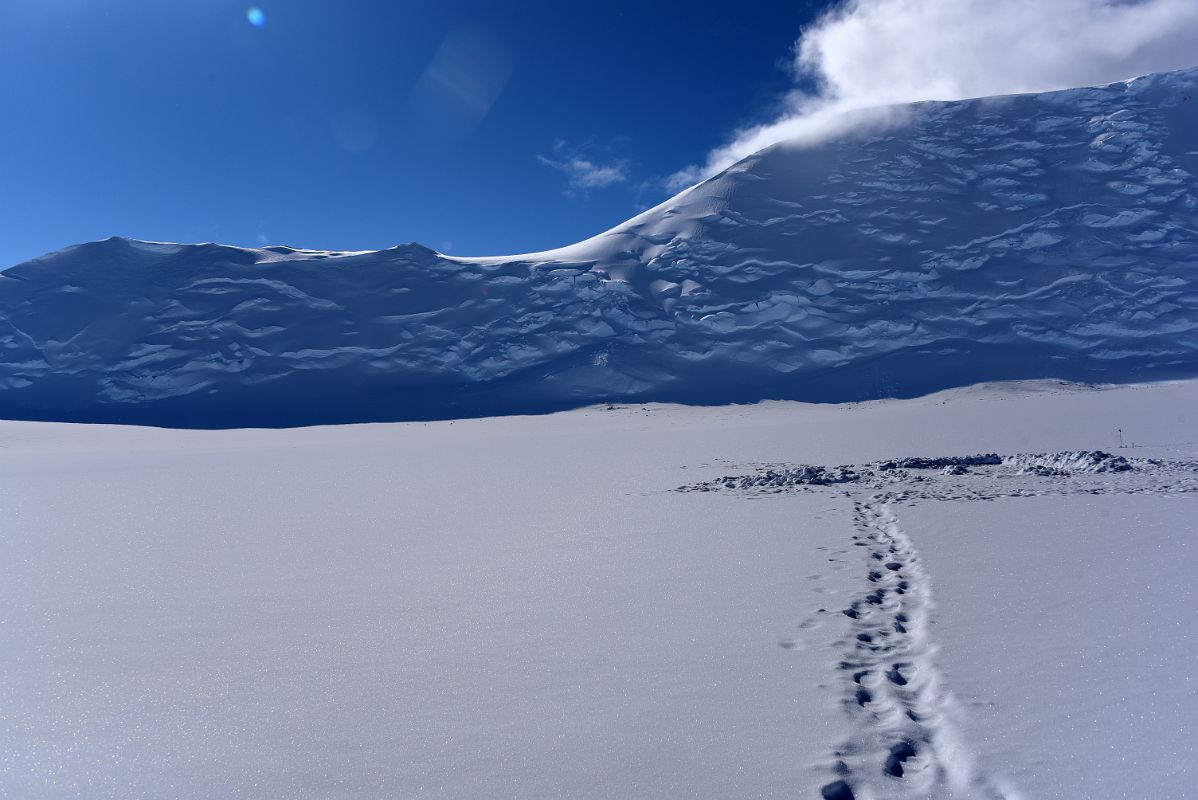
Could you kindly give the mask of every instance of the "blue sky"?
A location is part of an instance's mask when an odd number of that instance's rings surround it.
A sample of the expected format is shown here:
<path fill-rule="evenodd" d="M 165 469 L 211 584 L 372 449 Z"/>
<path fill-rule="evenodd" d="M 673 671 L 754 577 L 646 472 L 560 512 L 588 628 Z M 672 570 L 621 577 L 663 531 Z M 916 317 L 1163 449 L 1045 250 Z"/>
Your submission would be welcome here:
<path fill-rule="evenodd" d="M 514 3 L 474 0 L 260 0 L 262 27 L 252 24 L 246 3 L 207 0 L 5 0 L 0 5 L 0 192 L 0 268 L 76 242 L 118 235 L 173 241 L 212 241 L 343 249 L 378 248 L 413 240 L 463 256 L 519 252 L 566 244 L 598 232 L 665 198 L 664 179 L 727 140 L 735 129 L 770 118 L 794 80 L 789 67 L 794 40 L 824 3 L 750 1 L 714 4 L 576 0 Z"/>

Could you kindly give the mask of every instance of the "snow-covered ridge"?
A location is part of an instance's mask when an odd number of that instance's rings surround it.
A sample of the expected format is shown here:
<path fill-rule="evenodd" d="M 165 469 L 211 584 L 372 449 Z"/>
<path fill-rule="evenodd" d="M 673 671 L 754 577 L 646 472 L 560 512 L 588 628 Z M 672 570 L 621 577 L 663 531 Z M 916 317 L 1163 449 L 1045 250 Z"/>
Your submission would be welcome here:
<path fill-rule="evenodd" d="M 835 401 L 918 394 L 983 381 L 1025 378 L 1126 381 L 1198 374 L 1198 68 L 1098 88 L 907 107 L 903 125 L 868 129 L 816 147 L 774 146 L 605 234 L 559 251 L 500 258 L 454 259 L 415 244 L 374 252 L 332 252 L 108 240 L 72 247 L 11 268 L 0 279 L 0 416 L 201 426 L 276 425 L 534 412 L 609 400 L 709 403 L 776 398 Z"/>

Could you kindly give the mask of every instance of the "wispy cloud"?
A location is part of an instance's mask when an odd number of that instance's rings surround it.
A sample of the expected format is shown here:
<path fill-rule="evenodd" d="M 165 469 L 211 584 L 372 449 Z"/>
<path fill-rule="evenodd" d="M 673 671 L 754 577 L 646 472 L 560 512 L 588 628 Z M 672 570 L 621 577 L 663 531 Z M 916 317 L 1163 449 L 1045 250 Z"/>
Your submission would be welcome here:
<path fill-rule="evenodd" d="M 709 176 L 764 147 L 783 141 L 812 142 L 828 138 L 866 120 L 877 121 L 879 115 L 862 111 L 885 105 L 930 100 L 945 100 L 1103 84 L 1147 73 L 1192 66 L 1198 61 L 1198 1 L 1185 0 L 847 0 L 804 30 L 795 45 L 793 68 L 797 85 L 813 85 L 814 91 L 795 90 L 785 99 L 775 120 L 737 131 L 728 143 L 710 152 L 705 163 L 685 167 L 667 181 L 676 190 Z M 862 112 L 846 119 L 845 112 Z"/>
<path fill-rule="evenodd" d="M 596 148 L 585 146 L 572 146 L 560 140 L 554 143 L 551 155 L 537 155 L 538 161 L 565 175 L 568 183 L 567 193 L 585 193 L 590 190 L 605 188 L 616 184 L 625 183 L 629 180 L 629 168 L 627 160 L 611 158 L 604 160 L 602 156 L 596 153 Z"/>

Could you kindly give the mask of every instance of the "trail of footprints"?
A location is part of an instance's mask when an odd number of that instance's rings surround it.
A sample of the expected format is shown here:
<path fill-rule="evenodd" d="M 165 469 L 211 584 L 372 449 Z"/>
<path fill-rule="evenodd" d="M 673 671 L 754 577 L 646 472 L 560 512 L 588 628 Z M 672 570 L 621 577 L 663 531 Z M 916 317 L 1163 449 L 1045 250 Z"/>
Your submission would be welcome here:
<path fill-rule="evenodd" d="M 865 549 L 868 567 L 861 593 L 842 613 L 849 618 L 848 633 L 838 644 L 843 707 L 853 720 L 853 734 L 834 751 L 833 778 L 819 788 L 823 800 L 895 800 L 943 798 L 1009 799 L 1014 790 L 977 768 L 956 732 L 959 709 L 936 666 L 937 649 L 930 634 L 932 603 L 930 582 L 914 545 L 897 521 L 892 507 L 918 501 L 989 501 L 1001 498 L 1091 494 L 1151 494 L 1170 497 L 1198 491 L 1198 462 L 1127 458 L 1096 450 L 1001 457 L 993 454 L 938 458 L 908 458 L 859 466 L 757 465 L 755 474 L 733 475 L 679 487 L 675 491 L 733 491 L 749 497 L 786 492 L 820 492 L 854 499 L 854 546 Z M 779 642 L 787 650 L 804 647 L 801 637 Z M 833 571 L 846 568 L 842 558 L 829 558 Z M 803 630 L 822 624 L 814 616 L 799 626 Z"/>
<path fill-rule="evenodd" d="M 958 743 L 952 720 L 955 706 L 935 665 L 936 650 L 929 632 L 931 601 L 930 584 L 912 542 L 901 529 L 885 494 L 854 502 L 854 545 L 869 549 L 866 591 L 842 611 L 851 621 L 838 667 L 843 677 L 845 709 L 855 720 L 855 733 L 835 751 L 835 779 L 820 788 L 824 800 L 865 800 L 869 798 L 922 798 L 965 794 L 982 798 L 1000 798 L 1004 796 L 975 771 Z"/>

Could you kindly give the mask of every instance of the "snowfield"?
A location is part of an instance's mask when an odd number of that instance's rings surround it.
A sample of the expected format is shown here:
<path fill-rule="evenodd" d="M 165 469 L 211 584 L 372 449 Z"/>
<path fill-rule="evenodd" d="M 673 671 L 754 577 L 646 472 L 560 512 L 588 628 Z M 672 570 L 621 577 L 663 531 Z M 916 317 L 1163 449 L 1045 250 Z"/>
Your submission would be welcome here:
<path fill-rule="evenodd" d="M 1099 798 L 1188 797 L 1198 783 L 1198 624 L 1192 611 L 1198 507 L 1198 382 L 1091 388 L 1047 382 L 984 385 L 919 398 L 826 406 L 783 402 L 704 408 L 663 405 L 593 407 L 545 416 L 264 430 L 197 431 L 29 422 L 0 422 L 0 796 L 18 798 L 795 798 Z"/>
<path fill-rule="evenodd" d="M 70 247 L 0 274 L 0 416 L 7 418 L 143 423 L 180 427 L 231 427 L 446 418 L 540 412 L 609 401 L 719 403 L 777 399 L 838 402 L 918 394 L 985 381 L 1038 378 L 1117 382 L 1198 376 L 1198 80 L 1196 68 L 1096 88 L 890 108 L 838 139 L 812 147 L 774 146 L 600 236 L 560 250 L 496 258 L 451 258 L 413 244 L 371 253 L 151 243 L 116 239 Z"/>

